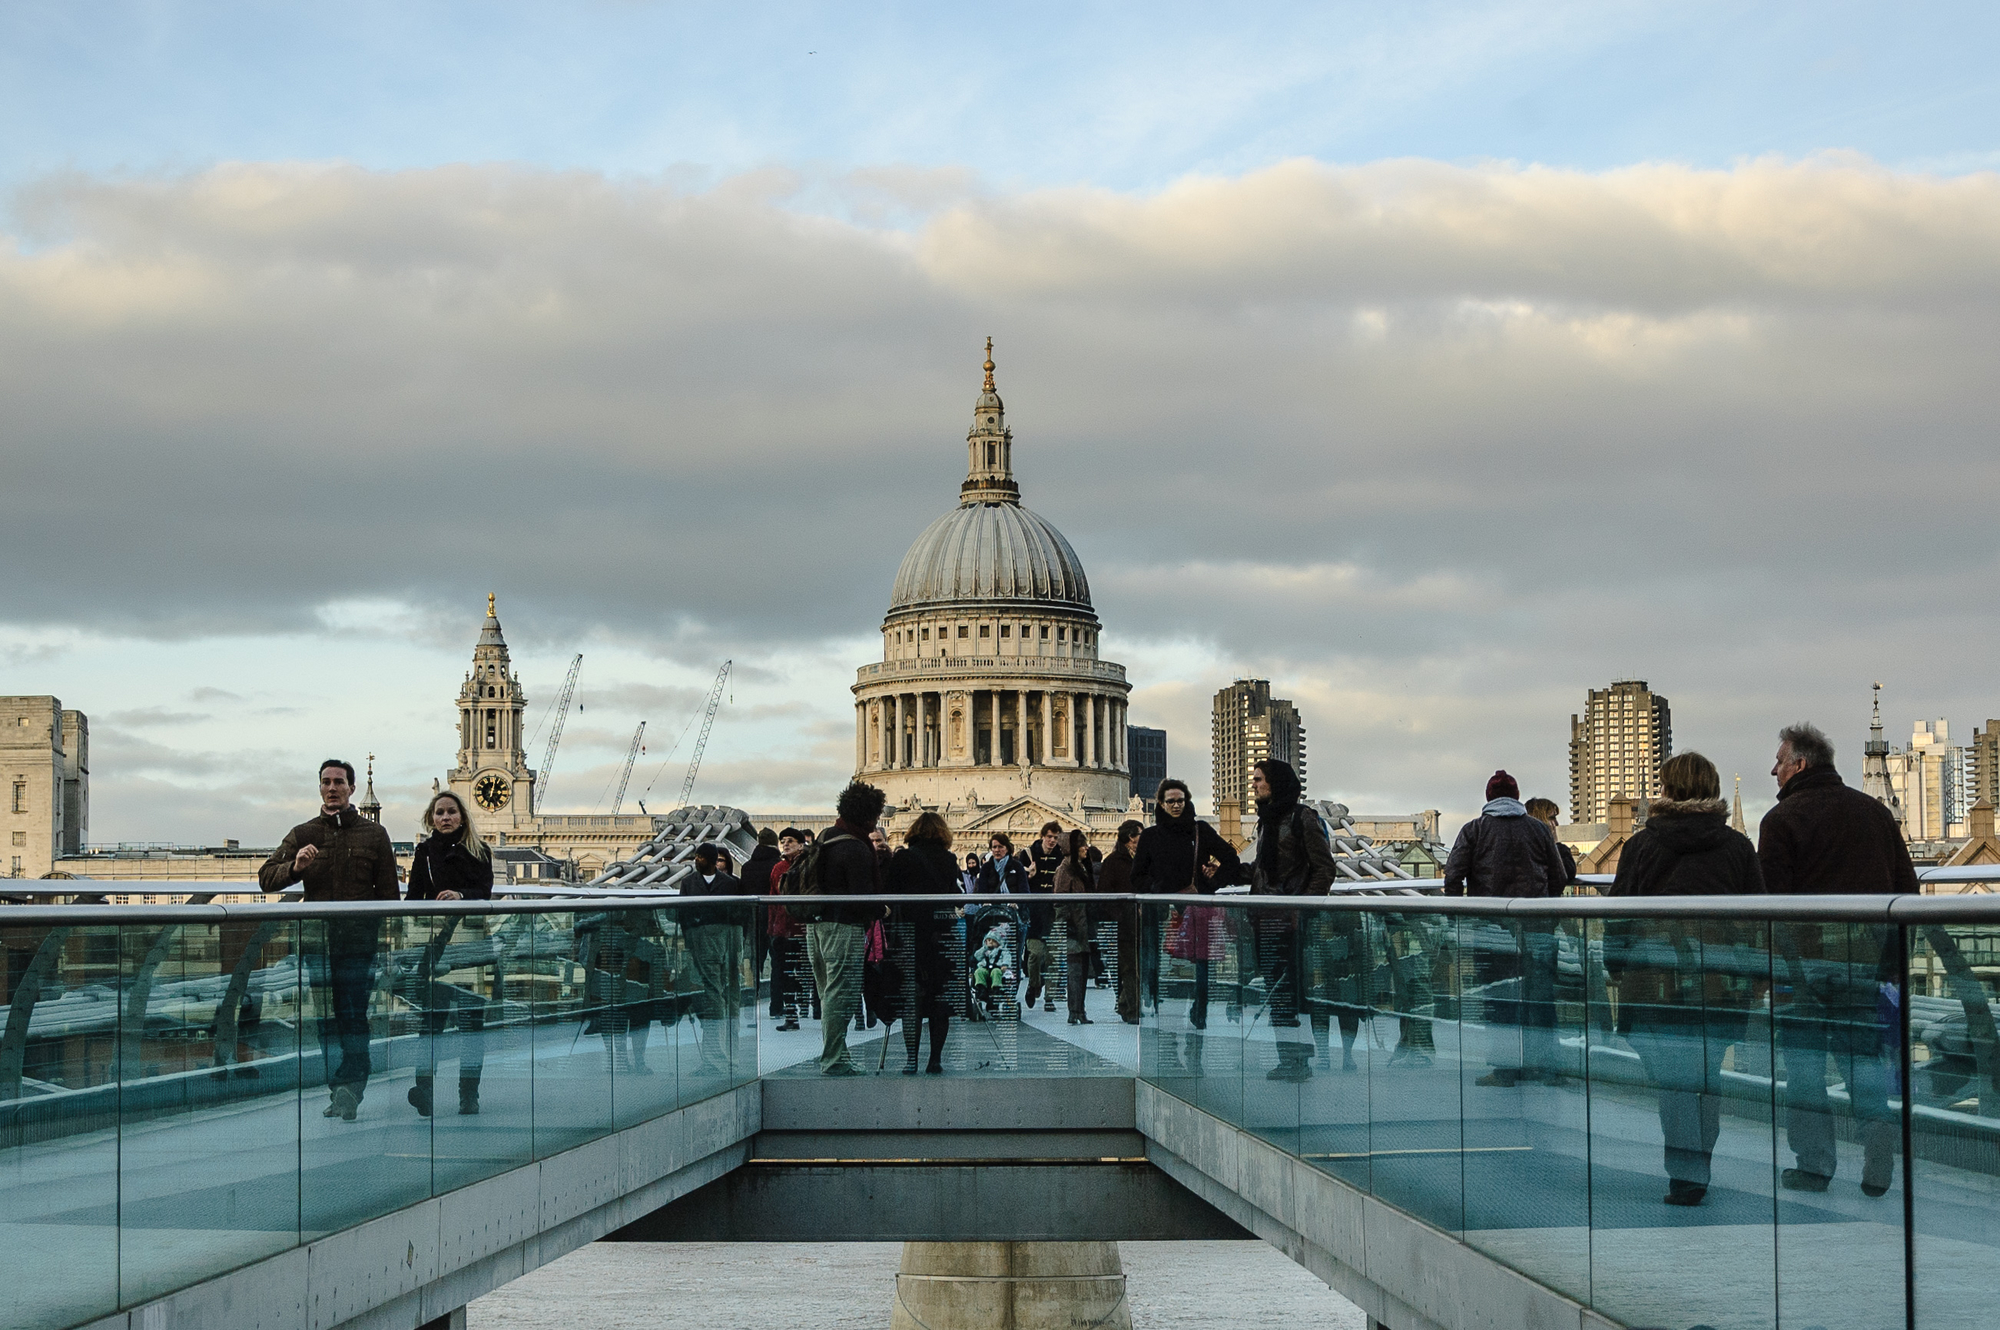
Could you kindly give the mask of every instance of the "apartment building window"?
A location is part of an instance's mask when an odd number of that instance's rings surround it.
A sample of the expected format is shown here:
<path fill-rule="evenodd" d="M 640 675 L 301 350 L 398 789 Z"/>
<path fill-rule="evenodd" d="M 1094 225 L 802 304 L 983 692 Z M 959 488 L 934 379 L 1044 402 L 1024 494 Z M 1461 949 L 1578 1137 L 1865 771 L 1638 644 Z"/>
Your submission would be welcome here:
<path fill-rule="evenodd" d="M 23 848 L 26 844 L 26 833 L 23 831 L 16 831 L 12 833 L 12 845 Z"/>
<path fill-rule="evenodd" d="M 999 630 L 999 635 L 1002 639 L 1010 637 L 1011 625 L 1001 624 Z"/>
<path fill-rule="evenodd" d="M 26 804 L 26 782 L 17 780 L 12 787 L 12 813 L 23 813 L 27 811 Z"/>
<path fill-rule="evenodd" d="M 979 625 L 979 636 L 982 638 L 987 638 L 991 636 L 991 629 L 990 625 L 984 624 Z"/>
<path fill-rule="evenodd" d="M 21 856 L 13 856 L 11 862 L 11 867 L 10 876 L 14 878 L 19 878 L 23 876 L 22 860 Z"/>
<path fill-rule="evenodd" d="M 969 627 L 966 625 L 958 625 L 957 636 L 962 639 L 969 638 Z"/>

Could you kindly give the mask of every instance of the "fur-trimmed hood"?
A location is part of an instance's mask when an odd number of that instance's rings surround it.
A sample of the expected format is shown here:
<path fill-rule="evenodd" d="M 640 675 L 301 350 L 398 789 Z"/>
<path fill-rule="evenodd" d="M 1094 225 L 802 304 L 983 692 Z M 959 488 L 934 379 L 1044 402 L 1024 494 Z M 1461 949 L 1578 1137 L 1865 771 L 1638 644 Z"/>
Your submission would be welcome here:
<path fill-rule="evenodd" d="M 1653 801 L 1649 809 L 1649 818 L 1706 815 L 1727 816 L 1728 806 L 1721 798 L 1677 801 L 1664 799 Z"/>

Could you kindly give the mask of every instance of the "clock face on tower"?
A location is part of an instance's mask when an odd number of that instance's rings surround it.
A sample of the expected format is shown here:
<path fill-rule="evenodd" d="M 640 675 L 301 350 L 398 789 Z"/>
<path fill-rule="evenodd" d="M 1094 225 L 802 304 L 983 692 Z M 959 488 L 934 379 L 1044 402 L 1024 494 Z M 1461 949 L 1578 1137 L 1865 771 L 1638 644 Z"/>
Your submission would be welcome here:
<path fill-rule="evenodd" d="M 474 785 L 474 798 L 480 807 L 490 812 L 499 810 L 506 805 L 510 796 L 510 782 L 500 774 L 488 774 L 479 778 Z"/>

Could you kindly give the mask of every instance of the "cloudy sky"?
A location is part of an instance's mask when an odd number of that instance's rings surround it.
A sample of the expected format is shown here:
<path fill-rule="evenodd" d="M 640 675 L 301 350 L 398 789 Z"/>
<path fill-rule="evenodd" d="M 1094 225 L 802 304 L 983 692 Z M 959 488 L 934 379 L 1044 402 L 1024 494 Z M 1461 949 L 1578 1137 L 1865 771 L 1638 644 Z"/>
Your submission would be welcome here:
<path fill-rule="evenodd" d="M 1992 673 L 2000 323 L 2000 88 L 1987 65 L 2000 25 L 1990 8 L 1597 4 L 1197 7 L 877 7 L 528 6 L 48 5 L 0 10 L 0 693 L 52 692 L 93 719 L 93 839 L 273 842 L 309 802 L 319 757 L 377 753 L 378 790 L 399 836 L 454 753 L 453 699 L 491 590 L 539 720 L 574 652 L 585 668 L 551 793 L 558 809 L 602 809 L 634 725 L 649 723 L 633 792 L 670 804 L 687 752 L 673 749 L 723 658 L 736 665 L 697 796 L 762 809 L 823 806 L 852 761 L 851 671 L 872 657 L 894 567 L 916 532 L 955 500 L 983 338 L 992 335 L 1026 502 L 1062 528 L 1087 564 L 1109 654 L 1131 671 L 1135 721 L 1168 727 L 1172 767 L 1206 789 L 1208 696 L 1238 675 L 1266 676 L 1306 712 L 1313 792 L 1368 812 L 1471 811 L 1496 765 L 1564 798 L 1568 721 L 1590 687 L 1636 675 L 1673 699 L 1677 746 L 1703 749 L 1761 805 L 1777 725 L 1818 718 L 1856 771 L 1871 681 L 1882 680 L 1891 729 L 1946 716 L 1957 740 L 2000 710 Z"/>

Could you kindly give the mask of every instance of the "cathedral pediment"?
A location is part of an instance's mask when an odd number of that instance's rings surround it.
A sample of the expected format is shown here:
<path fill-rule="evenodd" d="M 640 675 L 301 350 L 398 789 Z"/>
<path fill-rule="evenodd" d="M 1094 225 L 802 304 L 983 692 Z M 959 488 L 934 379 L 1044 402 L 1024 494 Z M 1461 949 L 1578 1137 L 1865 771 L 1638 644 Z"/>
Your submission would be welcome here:
<path fill-rule="evenodd" d="M 954 829 L 963 833 L 1005 831 L 1019 841 L 1018 833 L 1036 834 L 1048 821 L 1055 821 L 1067 829 L 1090 829 L 1089 824 L 1070 809 L 1056 806 L 1031 795 L 1024 795 L 1004 804 L 978 812 Z"/>

